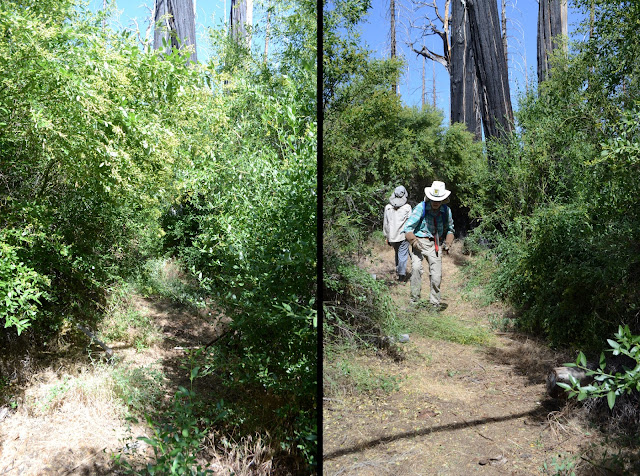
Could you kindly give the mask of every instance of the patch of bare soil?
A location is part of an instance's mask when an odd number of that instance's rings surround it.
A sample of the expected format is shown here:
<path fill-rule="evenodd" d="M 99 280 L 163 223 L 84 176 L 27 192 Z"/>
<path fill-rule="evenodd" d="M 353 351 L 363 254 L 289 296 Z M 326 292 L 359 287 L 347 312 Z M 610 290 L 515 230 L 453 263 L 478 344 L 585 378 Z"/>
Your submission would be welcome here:
<path fill-rule="evenodd" d="M 127 437 L 144 436 L 147 430 L 143 425 L 132 426 L 124 419 L 123 402 L 115 399 L 109 376 L 113 368 L 106 365 L 96 366 L 87 361 L 86 354 L 70 359 L 57 359 L 45 363 L 22 362 L 30 367 L 23 373 L 29 375 L 27 382 L 23 382 L 16 399 L 17 407 L 15 411 L 7 407 L 0 408 L 0 475 L 104 475 L 119 474 L 110 455 L 122 449 Z M 160 385 L 169 399 L 178 386 L 189 382 L 181 366 L 186 349 L 205 345 L 220 335 L 228 318 L 211 308 L 199 313 L 189 312 L 175 306 L 169 300 L 134 297 L 133 302 L 137 311 L 150 318 L 159 337 L 150 347 L 137 349 L 129 343 L 106 342 L 114 350 L 117 366 L 124 368 L 154 368 L 164 378 Z M 22 360 L 34 360 L 27 355 Z M 153 453 L 147 447 L 147 457 Z M 93 357 L 98 358 L 98 350 Z"/>
<path fill-rule="evenodd" d="M 461 475 L 474 474 L 497 475 L 523 475 L 542 474 L 545 461 L 551 475 L 564 464 L 572 464 L 577 474 L 607 474 L 594 472 L 594 467 L 580 458 L 584 448 L 597 441 L 596 432 L 585 427 L 558 403 L 546 396 L 545 379 L 549 370 L 566 359 L 533 340 L 515 334 L 491 331 L 488 317 L 507 317 L 510 310 L 497 303 L 482 303 L 469 292 L 462 292 L 466 284 L 461 268 L 468 258 L 463 255 L 460 243 L 456 242 L 450 255 L 443 257 L 442 301 L 448 305 L 438 316 L 452 318 L 470 327 L 483 327 L 494 334 L 491 343 L 481 346 L 463 345 L 412 334 L 408 343 L 402 344 L 406 358 L 400 362 L 372 355 L 361 356 L 368 367 L 393 377 L 400 382 L 398 391 L 367 394 L 350 392 L 325 398 L 323 414 L 323 467 L 325 475 Z M 388 283 L 393 298 L 401 309 L 408 310 L 410 283 L 401 284 L 396 281 L 392 248 L 376 245 L 373 254 L 361 263 L 365 268 Z M 409 312 L 412 319 L 423 319 L 434 315 L 432 310 L 418 309 Z M 428 297 L 428 274 L 423 275 L 423 297 Z"/>

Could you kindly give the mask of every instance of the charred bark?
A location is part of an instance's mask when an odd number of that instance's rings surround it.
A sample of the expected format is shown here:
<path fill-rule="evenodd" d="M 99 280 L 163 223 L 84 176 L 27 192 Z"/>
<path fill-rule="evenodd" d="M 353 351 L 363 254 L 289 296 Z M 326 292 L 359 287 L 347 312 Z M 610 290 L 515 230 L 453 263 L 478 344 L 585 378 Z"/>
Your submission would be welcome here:
<path fill-rule="evenodd" d="M 467 13 L 461 0 L 452 0 L 451 11 L 451 46 L 450 73 L 450 111 L 451 123 L 459 122 L 465 124 L 470 133 L 475 134 L 476 140 L 481 140 L 481 122 L 475 65 L 470 37 L 470 30 Z"/>
<path fill-rule="evenodd" d="M 566 0 L 539 0 L 538 23 L 537 62 L 538 83 L 548 79 L 550 68 L 549 59 L 554 51 L 564 45 L 563 41 L 559 41 L 559 36 L 568 34 L 567 19 L 568 9 Z"/>
<path fill-rule="evenodd" d="M 252 0 L 231 0 L 230 19 L 230 32 L 233 38 L 238 44 L 242 44 L 249 49 L 250 46 L 250 36 L 247 27 L 252 27 L 252 15 L 253 9 Z"/>
<path fill-rule="evenodd" d="M 514 120 L 513 116 L 508 79 L 508 70 L 500 33 L 501 29 L 500 19 L 495 0 L 466 0 L 473 51 L 480 91 L 480 100 L 485 138 L 501 138 L 512 132 Z"/>
<path fill-rule="evenodd" d="M 391 50 L 390 55 L 392 59 L 396 58 L 396 40 L 395 17 L 395 0 L 390 0 L 390 38 Z M 395 81 L 392 85 L 392 90 L 394 94 L 397 94 L 397 85 Z"/>

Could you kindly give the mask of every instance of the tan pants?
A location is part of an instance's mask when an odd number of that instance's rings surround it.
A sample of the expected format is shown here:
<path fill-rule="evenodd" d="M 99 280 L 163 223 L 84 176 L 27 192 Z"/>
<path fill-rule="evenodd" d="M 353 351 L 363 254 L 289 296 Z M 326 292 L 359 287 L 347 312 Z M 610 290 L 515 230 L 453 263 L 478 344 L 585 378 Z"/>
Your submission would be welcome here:
<path fill-rule="evenodd" d="M 444 250 L 440 247 L 437 257 L 435 251 L 435 243 L 425 238 L 418 238 L 419 247 L 411 247 L 412 274 L 411 277 L 411 299 L 416 301 L 420 298 L 421 294 L 423 267 L 422 261 L 425 257 L 429 266 L 430 290 L 430 294 L 429 299 L 432 304 L 440 304 L 440 287 L 442 275 L 442 254 Z"/>

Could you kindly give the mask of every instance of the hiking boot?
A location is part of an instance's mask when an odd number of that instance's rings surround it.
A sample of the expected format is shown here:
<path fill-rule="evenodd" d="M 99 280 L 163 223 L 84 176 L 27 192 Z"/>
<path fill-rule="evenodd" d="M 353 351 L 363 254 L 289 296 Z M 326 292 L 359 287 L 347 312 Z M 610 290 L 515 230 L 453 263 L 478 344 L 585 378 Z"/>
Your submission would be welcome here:
<path fill-rule="evenodd" d="M 429 302 L 423 299 L 414 299 L 412 297 L 409 304 L 413 307 L 427 307 L 429 303 Z"/>
<path fill-rule="evenodd" d="M 441 312 L 447 308 L 448 306 L 447 304 L 441 303 L 436 304 L 434 303 L 430 303 L 432 311 L 435 312 Z"/>

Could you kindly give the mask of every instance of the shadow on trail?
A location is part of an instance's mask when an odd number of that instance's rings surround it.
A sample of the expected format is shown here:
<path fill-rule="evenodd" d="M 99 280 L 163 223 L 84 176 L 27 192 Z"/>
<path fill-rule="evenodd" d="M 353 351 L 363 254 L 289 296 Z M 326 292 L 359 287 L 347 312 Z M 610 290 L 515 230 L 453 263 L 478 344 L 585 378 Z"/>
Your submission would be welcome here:
<path fill-rule="evenodd" d="M 531 385 L 536 385 L 545 384 L 547 375 L 553 367 L 567 361 L 558 353 L 552 351 L 546 347 L 535 342 L 525 336 L 519 341 L 517 335 L 512 335 L 509 347 L 504 348 L 496 347 L 490 347 L 484 350 L 489 359 L 504 365 L 508 365 L 517 373 L 527 378 Z"/>
<path fill-rule="evenodd" d="M 366 450 L 374 447 L 378 445 L 392 442 L 404 439 L 429 435 L 433 433 L 458 430 L 486 424 L 495 423 L 516 419 L 528 416 L 542 420 L 546 420 L 548 409 L 542 406 L 529 411 L 498 417 L 490 417 L 474 420 L 448 424 L 395 434 L 395 435 L 384 436 L 367 442 L 360 443 L 349 448 L 343 448 L 324 455 L 323 458 L 325 461 L 331 459 Z"/>
<path fill-rule="evenodd" d="M 470 257 L 459 252 L 454 251 L 444 256 L 452 260 L 454 265 L 461 268 L 468 266 L 471 259 Z"/>

